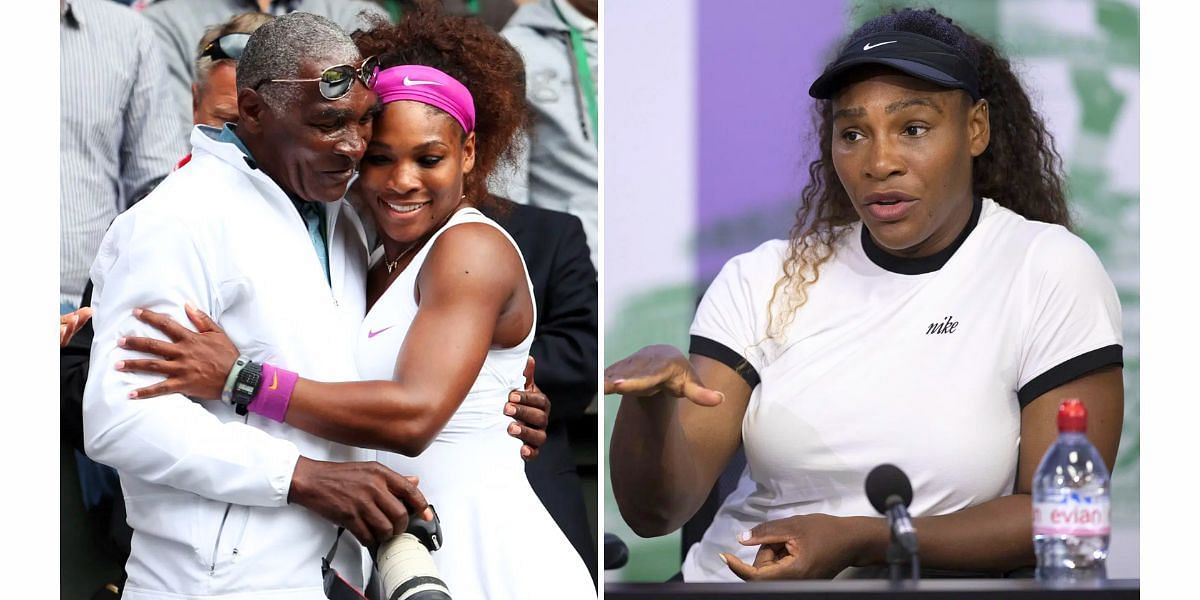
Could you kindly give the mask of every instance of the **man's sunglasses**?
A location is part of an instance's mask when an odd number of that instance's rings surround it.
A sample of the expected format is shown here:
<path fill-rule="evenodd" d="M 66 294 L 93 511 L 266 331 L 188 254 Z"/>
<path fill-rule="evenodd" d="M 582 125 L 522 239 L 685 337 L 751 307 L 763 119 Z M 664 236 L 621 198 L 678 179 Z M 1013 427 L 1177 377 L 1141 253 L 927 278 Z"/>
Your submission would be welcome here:
<path fill-rule="evenodd" d="M 371 88 L 376 76 L 379 62 L 377 57 L 373 56 L 365 59 L 358 68 L 348 64 L 342 64 L 326 68 L 318 78 L 304 79 L 272 79 L 262 82 L 318 82 L 318 89 L 323 98 L 327 100 L 336 100 L 345 96 L 351 89 L 355 80 L 359 80 L 367 89 Z"/>
<path fill-rule="evenodd" d="M 251 34 L 247 33 L 231 33 L 217 38 L 204 47 L 198 58 L 210 57 L 213 61 L 225 59 L 230 59 L 236 61 L 240 59 L 243 53 Z"/>

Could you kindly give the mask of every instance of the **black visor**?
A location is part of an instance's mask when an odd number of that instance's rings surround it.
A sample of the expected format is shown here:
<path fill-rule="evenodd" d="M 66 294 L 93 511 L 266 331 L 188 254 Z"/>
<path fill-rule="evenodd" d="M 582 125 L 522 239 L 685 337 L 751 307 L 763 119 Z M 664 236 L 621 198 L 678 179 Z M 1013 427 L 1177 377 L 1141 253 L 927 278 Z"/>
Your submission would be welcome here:
<path fill-rule="evenodd" d="M 946 88 L 965 90 L 975 101 L 981 98 L 976 70 L 960 51 L 935 39 L 911 32 L 881 32 L 859 38 L 849 43 L 811 86 L 808 93 L 811 97 L 819 99 L 831 99 L 844 84 L 844 75 L 858 66 L 874 64 L 888 66 L 913 77 L 927 81 Z"/>

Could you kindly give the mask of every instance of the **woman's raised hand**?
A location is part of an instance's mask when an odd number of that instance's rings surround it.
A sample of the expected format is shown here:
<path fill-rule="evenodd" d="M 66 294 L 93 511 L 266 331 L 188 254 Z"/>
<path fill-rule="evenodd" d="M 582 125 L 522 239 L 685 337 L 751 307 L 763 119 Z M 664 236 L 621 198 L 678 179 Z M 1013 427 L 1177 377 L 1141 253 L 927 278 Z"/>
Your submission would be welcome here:
<path fill-rule="evenodd" d="M 219 399 L 226 379 L 239 354 L 238 350 L 224 332 L 207 314 L 187 304 L 185 310 L 196 331 L 190 330 L 164 314 L 138 308 L 134 313 L 137 318 L 163 332 L 171 341 L 167 342 L 151 338 L 127 337 L 119 340 L 118 344 L 121 348 L 157 355 L 163 359 L 129 359 L 118 362 L 115 366 L 120 371 L 153 373 L 164 375 L 167 379 L 130 393 L 130 398 L 146 398 L 173 393 L 180 393 L 196 399 Z"/>
<path fill-rule="evenodd" d="M 686 356 L 672 345 L 652 345 L 644 348 L 606 368 L 604 375 L 604 393 L 641 397 L 653 396 L 662 393 L 679 398 L 686 398 L 697 405 L 714 406 L 724 401 L 724 394 L 705 387 Z"/>

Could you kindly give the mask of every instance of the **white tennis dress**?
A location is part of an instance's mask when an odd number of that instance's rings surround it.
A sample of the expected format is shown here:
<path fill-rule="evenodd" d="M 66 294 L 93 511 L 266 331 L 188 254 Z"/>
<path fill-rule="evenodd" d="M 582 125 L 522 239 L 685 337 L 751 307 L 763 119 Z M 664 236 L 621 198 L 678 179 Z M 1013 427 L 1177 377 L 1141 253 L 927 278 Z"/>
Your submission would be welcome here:
<path fill-rule="evenodd" d="M 401 474 L 419 476 L 421 490 L 436 509 L 442 522 L 444 546 L 432 555 L 455 600 L 486 599 L 515 600 L 596 598 L 596 593 L 586 566 L 528 485 L 520 452 L 521 442 L 506 433 L 511 419 L 502 412 L 510 390 L 523 388 L 523 372 L 533 339 L 533 328 L 517 347 L 489 350 L 477 380 L 454 415 L 425 452 L 416 458 L 380 451 L 378 460 Z M 457 211 L 417 254 L 365 316 L 355 352 L 359 371 L 364 379 L 392 380 L 398 352 L 416 315 L 415 284 L 423 262 L 443 231 L 461 223 L 484 223 L 496 228 L 517 248 L 506 231 L 472 207 Z M 525 280 L 533 297 L 532 285 L 526 272 Z M 440 352 L 435 346 L 424 351 Z"/>

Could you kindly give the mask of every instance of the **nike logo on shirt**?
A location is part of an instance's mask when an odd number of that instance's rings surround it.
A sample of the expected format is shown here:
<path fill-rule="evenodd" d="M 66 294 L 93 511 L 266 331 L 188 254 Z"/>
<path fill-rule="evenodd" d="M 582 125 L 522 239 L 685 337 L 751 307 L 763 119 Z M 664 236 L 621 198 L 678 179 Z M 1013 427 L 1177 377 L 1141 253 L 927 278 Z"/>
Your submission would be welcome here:
<path fill-rule="evenodd" d="M 926 335 L 939 334 L 953 334 L 960 322 L 954 321 L 952 316 L 947 316 L 942 321 L 931 323 L 926 331 Z"/>
<path fill-rule="evenodd" d="M 379 334 L 392 328 L 394 325 L 378 330 L 368 332 L 368 338 L 372 338 Z"/>

